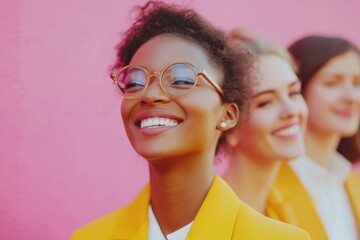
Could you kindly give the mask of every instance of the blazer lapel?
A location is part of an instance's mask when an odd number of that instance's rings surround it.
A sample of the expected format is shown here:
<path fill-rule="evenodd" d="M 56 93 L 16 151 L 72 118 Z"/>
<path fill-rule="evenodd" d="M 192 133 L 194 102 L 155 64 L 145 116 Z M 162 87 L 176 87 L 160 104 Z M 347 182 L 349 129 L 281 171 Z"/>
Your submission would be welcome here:
<path fill-rule="evenodd" d="M 188 240 L 209 239 L 232 239 L 234 227 L 237 219 L 240 203 L 240 201 L 232 190 L 219 176 L 215 175 L 213 182 L 205 199 L 195 219 L 186 239 Z M 119 226 L 119 230 L 116 232 L 114 240 L 144 240 L 148 238 L 148 217 L 147 215 L 150 198 L 150 188 L 148 184 L 136 198 L 132 204 L 130 204 L 126 210 L 125 215 L 120 221 Z"/>
<path fill-rule="evenodd" d="M 306 190 L 298 178 L 288 164 L 284 163 L 281 168 L 271 190 L 274 197 L 269 202 L 270 205 L 268 210 L 270 217 L 274 217 L 287 223 L 293 224 L 307 231 L 311 235 L 312 239 L 320 240 L 324 240 L 328 239 L 326 232 L 318 215 L 311 198 Z M 275 196 L 280 194 L 282 196 Z"/>
<path fill-rule="evenodd" d="M 148 210 L 150 199 L 150 186 L 151 185 L 147 184 L 132 203 L 128 206 L 126 210 L 125 215 L 120 221 L 118 230 L 115 235 L 114 239 L 119 240 L 131 240 L 129 239 L 136 240 L 146 240 L 148 237 Z"/>
<path fill-rule="evenodd" d="M 353 171 L 351 171 L 351 172 L 347 179 L 346 178 L 345 187 L 346 188 L 353 210 L 354 210 L 354 214 L 357 221 L 357 223 L 359 234 L 360 232 L 360 179 L 358 175 Z"/>
<path fill-rule="evenodd" d="M 187 237 L 187 240 L 210 239 L 232 239 L 233 229 L 235 224 L 239 206 L 239 200 L 228 185 L 219 177 L 215 175 L 212 185 L 196 217 Z"/>
<path fill-rule="evenodd" d="M 288 201 L 286 201 L 284 195 L 278 187 L 274 185 L 271 189 L 268 199 L 267 204 L 265 211 L 265 215 L 271 218 L 295 225 L 298 225 L 294 211 L 293 207 L 292 207 Z"/>
<path fill-rule="evenodd" d="M 215 175 L 212 185 L 196 217 L 187 237 L 187 240 L 210 239 L 231 239 L 232 234 L 238 210 L 239 200 L 228 185 L 219 177 Z M 133 202 L 129 205 L 124 218 L 122 218 L 119 225 L 119 229 L 116 233 L 114 239 L 119 240 L 146 240 L 148 237 L 148 216 L 147 216 L 150 198 L 150 188 L 148 184 L 140 193 Z"/>

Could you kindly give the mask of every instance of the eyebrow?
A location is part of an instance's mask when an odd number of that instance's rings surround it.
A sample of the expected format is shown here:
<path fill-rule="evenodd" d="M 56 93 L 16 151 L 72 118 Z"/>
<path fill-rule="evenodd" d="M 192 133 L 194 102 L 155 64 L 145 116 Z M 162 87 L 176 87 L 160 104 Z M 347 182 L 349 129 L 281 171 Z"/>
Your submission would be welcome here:
<path fill-rule="evenodd" d="M 324 83 L 332 83 L 330 82 L 338 83 L 343 81 L 345 81 L 343 80 L 347 78 L 343 76 L 345 75 L 336 74 L 324 79 L 323 80 Z M 353 80 L 351 81 L 358 81 L 360 79 L 360 75 L 356 74 L 353 74 L 349 77 Z"/>
<path fill-rule="evenodd" d="M 274 93 L 276 91 L 272 90 L 264 90 L 266 91 L 262 91 L 252 96 L 251 98 L 255 98 L 261 95 L 266 94 Z M 300 84 L 301 87 L 301 81 L 298 79 L 296 79 L 296 80 L 288 85 L 288 88 L 290 88 L 298 84 Z"/>
<path fill-rule="evenodd" d="M 340 80 L 344 78 L 344 75 L 338 74 L 333 74 L 335 75 L 331 75 L 327 77 L 327 79 L 336 80 Z"/>

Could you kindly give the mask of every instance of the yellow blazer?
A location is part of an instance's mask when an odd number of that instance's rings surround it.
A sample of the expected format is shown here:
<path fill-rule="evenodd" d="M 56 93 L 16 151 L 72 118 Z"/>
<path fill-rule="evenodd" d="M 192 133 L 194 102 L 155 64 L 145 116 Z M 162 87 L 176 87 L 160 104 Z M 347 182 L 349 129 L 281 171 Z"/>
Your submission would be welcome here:
<path fill-rule="evenodd" d="M 258 213 L 240 201 L 230 187 L 220 177 L 215 176 L 213 183 L 195 219 L 186 239 L 191 240 L 200 240 L 204 239 L 209 240 L 246 239 L 246 240 L 253 239 L 257 240 L 264 239 L 299 240 L 310 239 L 309 235 L 304 231 L 293 226 L 266 217 Z M 104 240 L 127 239 L 148 239 L 148 211 L 150 196 L 150 189 L 149 184 L 140 192 L 134 202 L 124 208 L 103 217 L 75 231 L 71 239 L 74 240 Z"/>
<path fill-rule="evenodd" d="M 284 163 L 281 168 L 277 177 L 272 187 L 269 197 L 266 211 L 266 215 L 272 218 L 295 225 L 307 231 L 313 240 L 327 240 L 328 238 L 326 231 L 322 224 L 312 200 L 310 196 L 298 177 L 288 164 Z M 353 170 L 346 180 L 345 186 L 356 217 L 358 228 L 360 231 L 360 178 Z"/>

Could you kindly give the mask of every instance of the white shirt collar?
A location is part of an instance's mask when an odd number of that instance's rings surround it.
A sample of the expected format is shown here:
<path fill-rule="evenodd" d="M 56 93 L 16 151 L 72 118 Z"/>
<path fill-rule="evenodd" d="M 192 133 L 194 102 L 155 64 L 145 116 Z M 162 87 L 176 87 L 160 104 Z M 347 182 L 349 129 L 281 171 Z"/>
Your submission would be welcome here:
<path fill-rule="evenodd" d="M 313 181 L 317 181 L 320 179 L 324 179 L 338 182 L 339 183 L 344 183 L 352 168 L 351 163 L 340 154 L 336 152 L 331 158 L 330 162 L 328 167 L 323 166 L 306 156 L 301 157 L 295 160 L 290 161 L 290 166 L 296 171 L 300 178 L 311 178 L 307 180 Z"/>
<path fill-rule="evenodd" d="M 347 239 L 348 240 L 358 240 L 358 237 L 356 221 L 353 210 L 344 186 L 347 177 L 351 170 L 351 164 L 344 157 L 337 153 L 330 159 L 329 167 L 325 167 L 305 156 L 289 162 L 289 164 L 301 181 L 311 197 L 318 214 L 328 235 L 329 240 Z"/>
<path fill-rule="evenodd" d="M 166 239 L 164 236 L 153 212 L 151 205 L 149 205 L 148 214 L 149 230 L 148 235 L 149 233 L 148 239 L 151 240 L 184 240 L 188 234 L 193 223 L 193 221 L 181 228 L 171 233 L 166 235 Z"/>

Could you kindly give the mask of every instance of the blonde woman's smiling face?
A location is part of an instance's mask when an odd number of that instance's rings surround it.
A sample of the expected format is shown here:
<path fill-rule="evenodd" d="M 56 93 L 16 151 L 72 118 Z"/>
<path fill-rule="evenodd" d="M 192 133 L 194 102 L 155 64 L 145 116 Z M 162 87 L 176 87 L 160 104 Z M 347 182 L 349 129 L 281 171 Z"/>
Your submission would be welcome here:
<path fill-rule="evenodd" d="M 283 160 L 287 160 L 301 156 L 305 153 L 304 138 L 304 132 L 306 127 L 307 115 L 307 107 L 301 94 L 301 84 L 289 64 L 283 59 L 275 55 L 259 55 L 258 70 L 258 79 L 253 91 L 249 117 L 236 132 L 238 139 L 238 144 L 242 152 L 254 159 L 261 161 Z"/>

